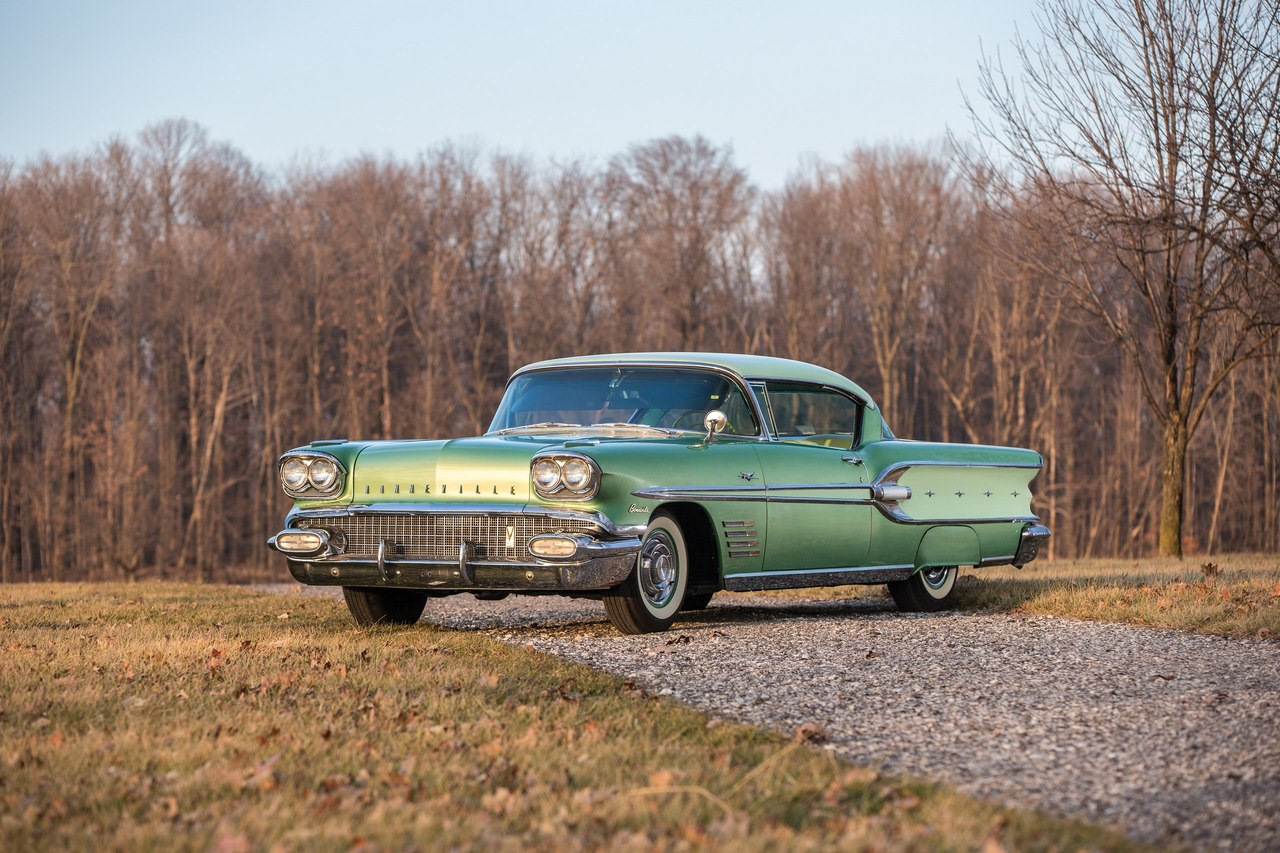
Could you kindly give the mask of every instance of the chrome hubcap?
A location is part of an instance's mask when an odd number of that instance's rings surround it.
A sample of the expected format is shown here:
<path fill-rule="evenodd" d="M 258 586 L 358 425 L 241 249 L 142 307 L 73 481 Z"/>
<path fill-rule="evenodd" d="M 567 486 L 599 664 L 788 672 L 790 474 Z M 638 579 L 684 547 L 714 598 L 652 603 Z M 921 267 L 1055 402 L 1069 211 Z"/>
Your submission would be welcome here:
<path fill-rule="evenodd" d="M 641 590 L 649 603 L 656 607 L 661 607 L 669 602 L 675 590 L 677 577 L 678 561 L 673 542 L 665 531 L 658 530 L 646 539 L 642 547 L 638 569 L 638 573 Z"/>
<path fill-rule="evenodd" d="M 935 589 L 941 588 L 945 583 L 951 569 L 944 567 L 927 569 L 922 571 L 922 578 L 925 584 L 929 587 Z"/>

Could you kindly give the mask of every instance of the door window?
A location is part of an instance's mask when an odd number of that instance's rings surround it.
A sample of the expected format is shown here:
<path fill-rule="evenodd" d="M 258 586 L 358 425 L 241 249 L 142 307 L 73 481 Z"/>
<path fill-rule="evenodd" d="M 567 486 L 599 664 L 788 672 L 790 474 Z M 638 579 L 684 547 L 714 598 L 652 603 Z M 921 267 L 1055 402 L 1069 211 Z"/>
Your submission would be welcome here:
<path fill-rule="evenodd" d="M 851 449 L 860 430 L 862 407 L 856 400 L 832 389 L 810 384 L 769 381 L 765 383 L 765 395 L 774 425 L 774 431 L 780 440 Z"/>

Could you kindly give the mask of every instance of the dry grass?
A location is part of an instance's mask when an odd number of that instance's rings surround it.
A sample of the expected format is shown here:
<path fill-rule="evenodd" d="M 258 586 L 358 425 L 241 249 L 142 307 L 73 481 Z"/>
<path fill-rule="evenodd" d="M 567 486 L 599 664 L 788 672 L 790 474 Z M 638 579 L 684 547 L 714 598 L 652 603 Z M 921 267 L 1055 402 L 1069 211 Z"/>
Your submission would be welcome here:
<path fill-rule="evenodd" d="M 1125 623 L 1235 637 L 1280 638 L 1280 555 L 1230 554 L 1211 557 L 1088 560 L 1035 561 L 1021 570 L 1006 566 L 962 571 L 957 588 L 958 606 L 964 609 L 987 609 Z M 782 595 L 809 598 L 864 598 L 889 600 L 884 586 L 788 591 Z"/>
<path fill-rule="evenodd" d="M 477 635 L 433 628 L 363 631 L 352 627 L 340 602 L 290 599 L 224 588 L 153 584 L 138 586 L 25 586 L 0 589 L 0 849 L 347 848 L 354 846 L 495 849 L 620 847 L 972 849 L 991 843 L 1019 849 L 1125 848 L 1128 842 L 1104 829 L 986 805 L 938 786 L 890 778 L 839 763 L 817 746 L 718 721 L 649 695 L 614 677 Z"/>

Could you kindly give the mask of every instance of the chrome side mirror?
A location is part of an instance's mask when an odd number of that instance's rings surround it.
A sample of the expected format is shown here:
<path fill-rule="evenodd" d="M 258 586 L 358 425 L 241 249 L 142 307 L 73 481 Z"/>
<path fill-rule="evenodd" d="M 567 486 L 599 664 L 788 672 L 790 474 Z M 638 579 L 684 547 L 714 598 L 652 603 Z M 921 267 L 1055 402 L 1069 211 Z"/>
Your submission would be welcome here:
<path fill-rule="evenodd" d="M 727 417 L 721 410 L 711 410 L 706 415 L 704 419 L 704 426 L 707 432 L 705 441 L 710 442 L 715 436 L 726 428 L 727 422 Z"/>

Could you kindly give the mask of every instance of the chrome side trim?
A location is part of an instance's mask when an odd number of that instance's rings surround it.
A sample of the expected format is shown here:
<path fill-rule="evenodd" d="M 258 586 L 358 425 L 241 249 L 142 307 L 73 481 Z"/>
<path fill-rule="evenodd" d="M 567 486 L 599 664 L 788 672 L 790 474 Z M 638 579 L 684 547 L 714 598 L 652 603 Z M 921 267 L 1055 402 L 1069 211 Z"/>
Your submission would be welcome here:
<path fill-rule="evenodd" d="M 874 503 L 872 498 L 846 498 L 811 496 L 789 496 L 772 494 L 776 492 L 814 490 L 836 490 L 840 491 L 861 490 L 871 492 L 873 488 L 872 484 L 854 483 L 801 483 L 780 485 L 703 487 L 698 486 L 680 487 L 659 487 L 634 491 L 633 496 L 658 500 L 685 499 L 699 500 L 786 503 L 846 504 L 863 505 Z"/>
<path fill-rule="evenodd" d="M 767 572 L 754 572 L 728 575 L 724 577 L 725 588 L 732 591 L 753 591 L 773 589 L 796 588 L 853 584 L 876 584 L 905 579 L 916 571 L 914 564 L 902 564 L 862 567 L 844 567 L 810 570 L 791 570 Z"/>
<path fill-rule="evenodd" d="M 293 519 L 301 517 L 310 518 L 320 518 L 366 514 L 404 514 L 411 515 L 466 514 L 497 516 L 517 514 L 536 515 L 559 519 L 585 520 L 595 524 L 610 537 L 629 537 L 641 535 L 646 529 L 646 525 L 618 525 L 603 513 L 580 510 L 558 509 L 522 504 L 503 504 L 427 503 L 416 504 L 390 503 L 356 504 L 327 507 L 291 510 L 286 518 L 285 526 L 291 528 Z"/>
<path fill-rule="evenodd" d="M 975 568 L 981 568 L 985 567 L 1012 564 L 1016 555 L 1005 555 L 1007 556 L 987 557 L 981 559 Z"/>
<path fill-rule="evenodd" d="M 969 468 L 1006 468 L 1041 469 L 1041 464 L 1035 464 L 990 462 L 973 462 L 933 460 L 925 461 L 910 461 L 894 463 L 882 471 L 875 482 L 881 482 L 892 479 L 899 473 L 908 468 L 934 466 Z"/>

